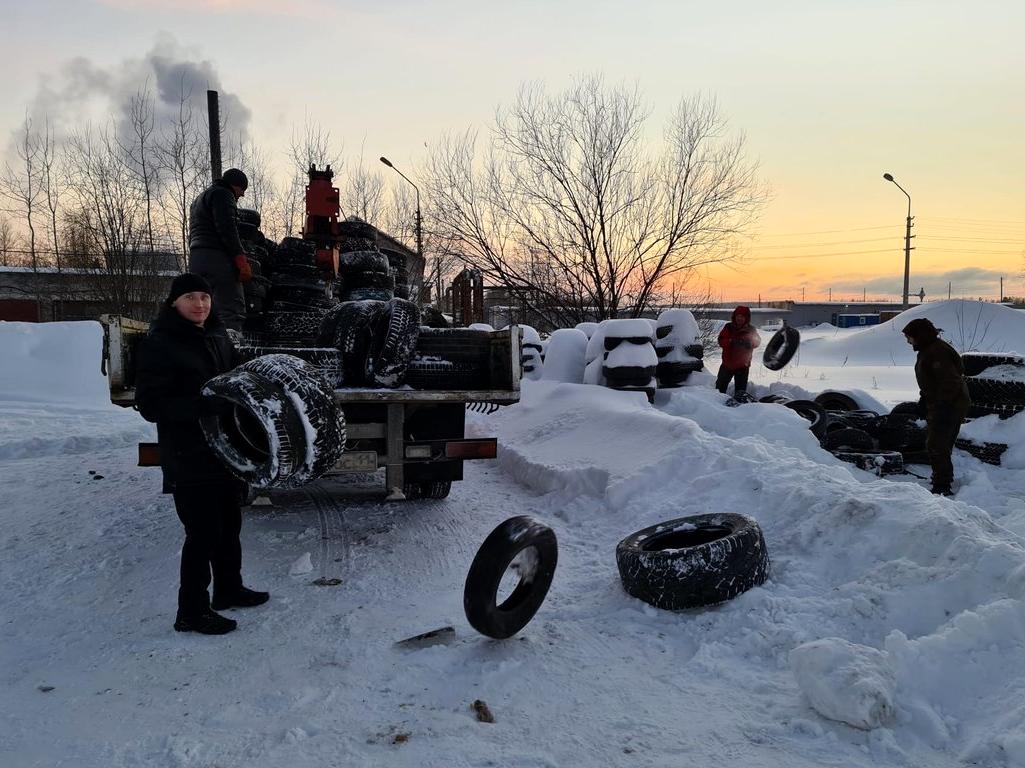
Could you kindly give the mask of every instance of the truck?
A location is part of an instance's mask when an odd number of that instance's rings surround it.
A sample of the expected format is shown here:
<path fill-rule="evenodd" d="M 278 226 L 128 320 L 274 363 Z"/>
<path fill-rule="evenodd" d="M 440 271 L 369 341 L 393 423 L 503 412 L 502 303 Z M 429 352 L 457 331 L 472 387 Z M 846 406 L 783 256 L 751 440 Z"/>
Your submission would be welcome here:
<path fill-rule="evenodd" d="M 391 389 L 372 387 L 337 387 L 332 395 L 345 417 L 345 451 L 329 473 L 370 473 L 384 467 L 387 501 L 423 498 L 442 499 L 449 494 L 452 482 L 463 479 L 463 461 L 497 457 L 497 439 L 490 437 L 465 437 L 466 408 L 488 411 L 518 402 L 520 387 L 520 332 L 516 326 L 500 331 L 464 332 L 459 337 L 463 346 L 470 337 L 482 346 L 478 358 L 485 368 L 479 380 L 489 382 L 483 389 Z M 148 323 L 106 314 L 99 319 L 104 329 L 104 370 L 110 383 L 112 402 L 125 407 L 134 407 L 135 348 L 148 329 Z M 159 454 L 155 443 L 139 443 L 139 466 L 159 466 Z"/>

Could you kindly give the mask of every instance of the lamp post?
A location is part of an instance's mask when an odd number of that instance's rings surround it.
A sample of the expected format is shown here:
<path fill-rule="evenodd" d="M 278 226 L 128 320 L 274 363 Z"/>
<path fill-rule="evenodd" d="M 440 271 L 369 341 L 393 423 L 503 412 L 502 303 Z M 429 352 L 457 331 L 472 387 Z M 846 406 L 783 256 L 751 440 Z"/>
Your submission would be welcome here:
<path fill-rule="evenodd" d="M 422 219 L 420 203 L 420 193 L 417 185 L 413 182 L 391 163 L 387 158 L 383 156 L 379 158 L 382 163 L 394 170 L 406 181 L 414 188 L 416 195 L 416 205 L 415 232 L 417 248 L 417 256 L 423 260 L 422 233 Z M 437 281 L 437 296 L 435 302 L 439 310 L 441 309 L 440 302 L 440 289 L 441 285 L 440 270 L 438 270 Z"/>
<path fill-rule="evenodd" d="M 911 204 L 911 196 L 894 178 L 889 172 L 883 174 L 883 178 L 892 183 L 906 195 L 908 199 L 908 211 L 906 221 L 905 248 L 905 262 L 902 300 L 903 304 L 902 309 L 909 309 L 909 278 L 911 241 L 912 237 L 911 232 L 912 227 Z"/>

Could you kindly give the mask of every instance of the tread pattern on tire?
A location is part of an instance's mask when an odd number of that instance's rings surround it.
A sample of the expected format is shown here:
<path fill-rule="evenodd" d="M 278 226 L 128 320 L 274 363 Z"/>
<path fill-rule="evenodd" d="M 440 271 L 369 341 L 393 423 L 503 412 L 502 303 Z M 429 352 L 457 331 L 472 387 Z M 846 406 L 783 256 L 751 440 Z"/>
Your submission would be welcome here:
<path fill-rule="evenodd" d="M 965 377 L 977 376 L 988 368 L 1000 365 L 1010 365 L 1025 366 L 1025 358 L 1018 355 L 974 352 L 966 352 L 961 355 Z"/>
<path fill-rule="evenodd" d="M 391 299 L 382 309 L 376 319 L 373 338 L 367 358 L 366 369 L 366 379 L 373 385 L 383 387 L 397 387 L 403 383 L 408 365 L 414 355 L 420 328 L 419 309 L 412 303 L 402 299 Z"/>
<path fill-rule="evenodd" d="M 800 342 L 800 334 L 797 329 L 789 326 L 784 326 L 773 335 L 766 346 L 763 353 L 763 365 L 770 370 L 777 371 L 786 366 L 797 352 Z"/>
<path fill-rule="evenodd" d="M 619 542 L 616 553 L 621 579 L 627 593 L 656 607 L 669 610 L 689 609 L 722 603 L 762 583 L 769 577 L 770 563 L 761 529 L 751 517 L 731 513 L 721 513 L 680 518 L 642 529 Z"/>

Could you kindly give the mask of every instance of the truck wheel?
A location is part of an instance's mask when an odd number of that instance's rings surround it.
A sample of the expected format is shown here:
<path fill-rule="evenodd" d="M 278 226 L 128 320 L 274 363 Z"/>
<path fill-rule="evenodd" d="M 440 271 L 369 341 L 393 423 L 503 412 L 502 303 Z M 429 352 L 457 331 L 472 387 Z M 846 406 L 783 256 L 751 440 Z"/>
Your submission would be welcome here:
<path fill-rule="evenodd" d="M 392 299 L 385 305 L 376 319 L 373 339 L 367 359 L 367 379 L 374 385 L 382 387 L 396 387 L 401 385 L 405 376 L 407 367 L 414 354 L 419 331 L 419 310 L 414 304 L 402 299 Z"/>
<path fill-rule="evenodd" d="M 404 485 L 404 494 L 408 500 L 429 499 L 443 499 L 448 497 L 451 489 L 451 481 L 438 481 L 427 483 L 408 483 Z"/>
<path fill-rule="evenodd" d="M 300 486 L 321 476 L 337 462 L 345 446 L 345 418 L 334 402 L 333 389 L 309 363 L 291 355 L 271 354 L 243 363 L 231 372 L 214 377 L 204 385 L 203 396 L 223 401 L 223 407 L 200 419 L 200 425 L 210 447 L 238 478 L 258 488 Z"/>
<path fill-rule="evenodd" d="M 798 330 L 789 326 L 785 326 L 774 334 L 766 346 L 763 355 L 763 364 L 768 370 L 778 371 L 787 365 L 797 351 L 800 343 L 800 334 Z"/>
<path fill-rule="evenodd" d="M 508 519 L 495 528 L 480 547 L 469 569 L 464 588 L 464 611 L 471 626 L 480 633 L 496 639 L 509 638 L 521 630 L 533 617 L 543 602 L 551 585 L 557 565 L 558 553 L 556 536 L 553 530 L 528 516 L 519 516 Z M 518 582 L 510 595 L 499 603 L 499 590 L 507 570 L 518 576 Z"/>
<path fill-rule="evenodd" d="M 673 611 L 722 603 L 762 583 L 768 578 L 770 564 L 761 529 L 753 519 L 740 514 L 724 513 L 679 518 L 643 529 L 622 540 L 616 550 L 617 563 L 624 587 L 629 594 L 659 608 Z"/>

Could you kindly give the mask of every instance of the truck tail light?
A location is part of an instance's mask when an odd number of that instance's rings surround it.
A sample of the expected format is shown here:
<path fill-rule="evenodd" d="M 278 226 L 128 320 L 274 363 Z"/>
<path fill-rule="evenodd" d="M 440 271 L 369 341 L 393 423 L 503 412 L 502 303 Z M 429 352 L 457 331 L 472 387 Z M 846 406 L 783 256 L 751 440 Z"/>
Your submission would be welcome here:
<path fill-rule="evenodd" d="M 493 459 L 497 457 L 497 438 L 487 438 L 478 440 L 469 440 L 453 441 L 445 443 L 445 453 L 447 459 Z"/>

